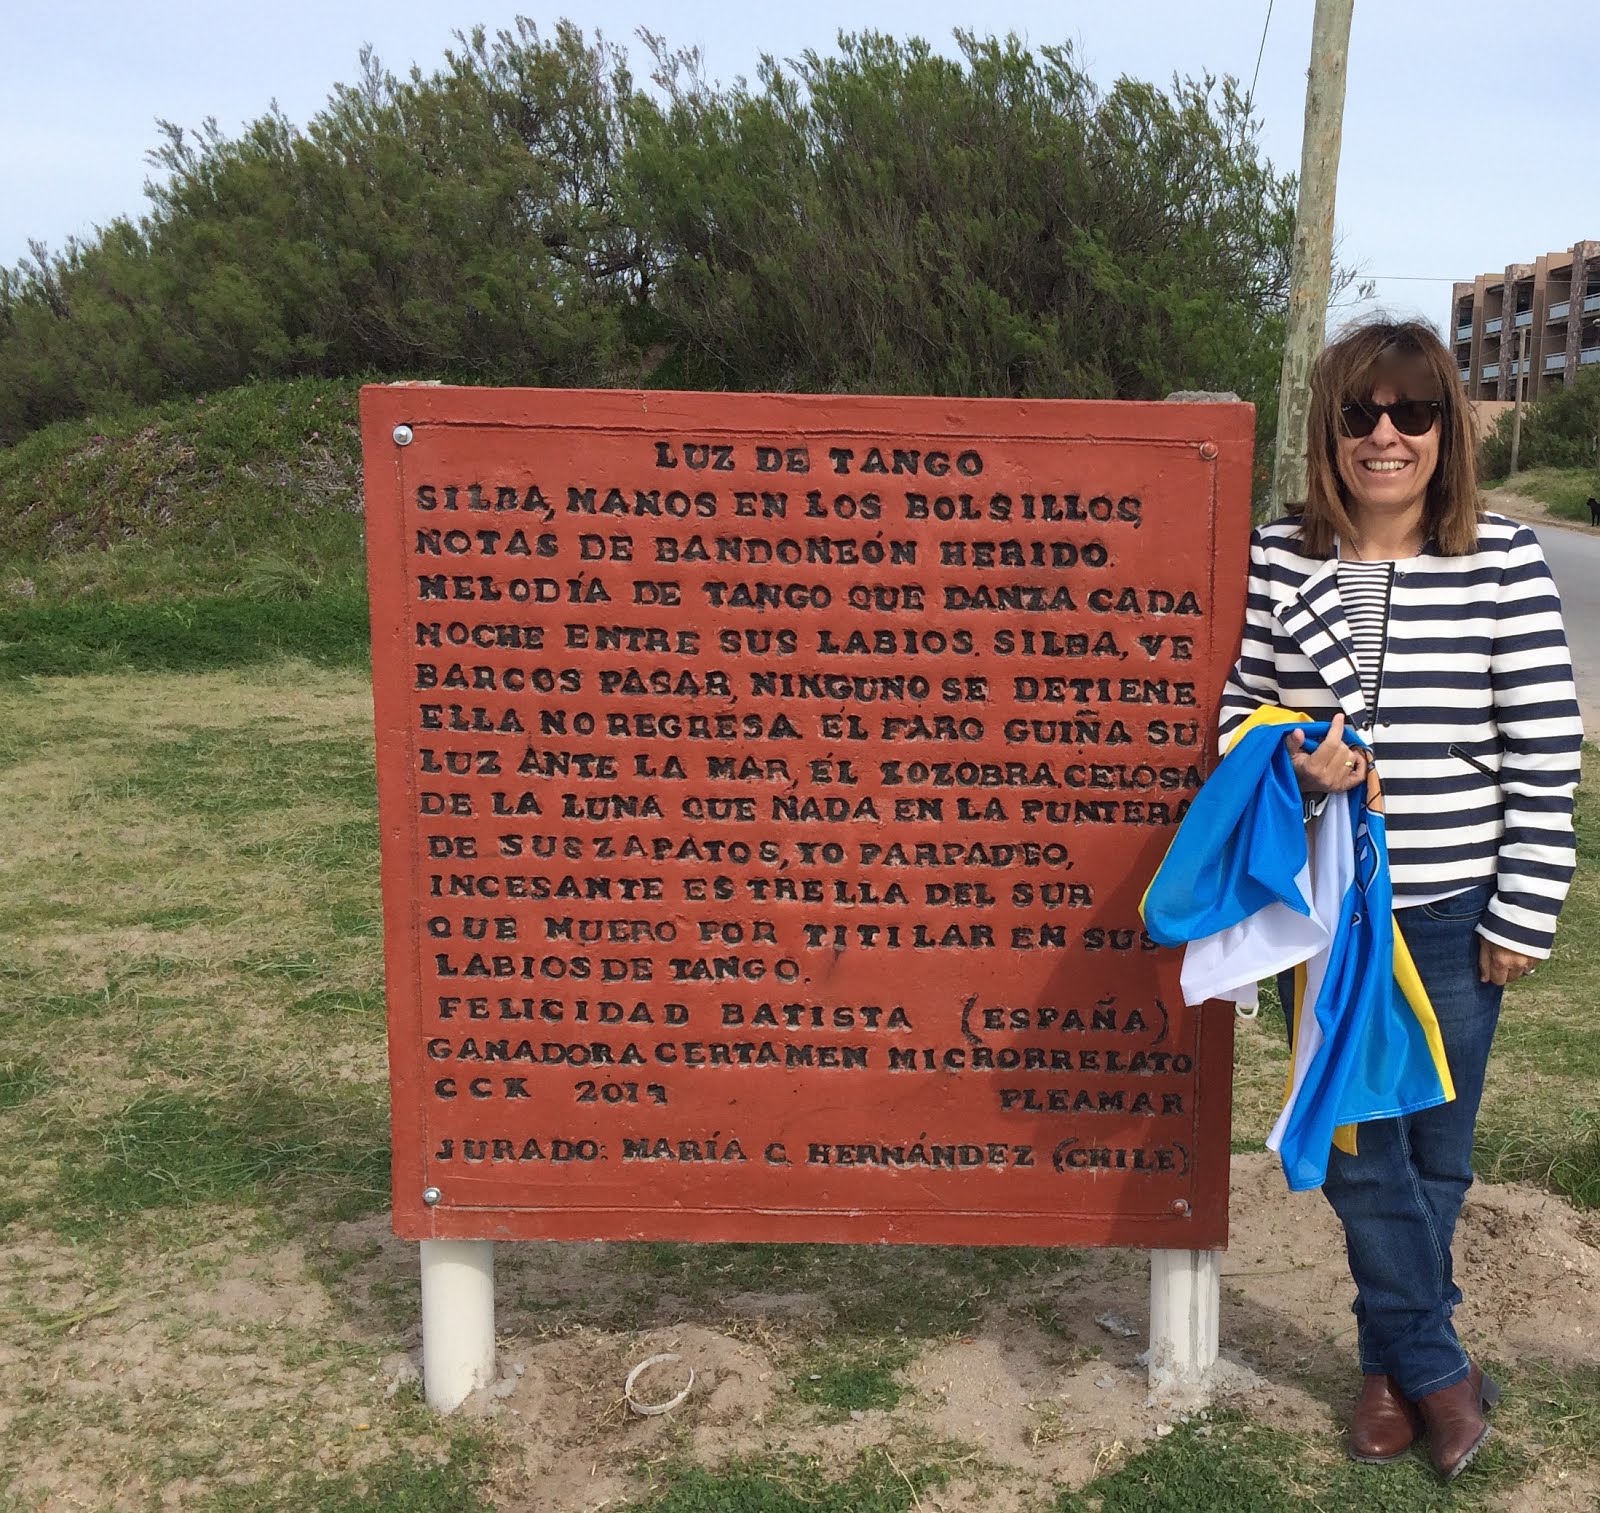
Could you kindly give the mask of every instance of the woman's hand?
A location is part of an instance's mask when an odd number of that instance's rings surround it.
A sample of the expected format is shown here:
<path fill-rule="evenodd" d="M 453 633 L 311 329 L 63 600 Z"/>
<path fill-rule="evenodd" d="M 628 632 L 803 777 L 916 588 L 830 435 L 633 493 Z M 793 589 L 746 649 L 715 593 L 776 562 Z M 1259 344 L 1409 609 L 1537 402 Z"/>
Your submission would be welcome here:
<path fill-rule="evenodd" d="M 1294 769 L 1302 794 L 1330 794 L 1347 792 L 1365 783 L 1368 775 L 1369 754 L 1363 749 L 1346 746 L 1343 741 L 1344 717 L 1341 712 L 1333 717 L 1328 733 L 1314 752 L 1305 751 L 1305 736 L 1299 729 L 1291 731 L 1286 740 Z"/>
<path fill-rule="evenodd" d="M 1523 977 L 1532 975 L 1538 959 L 1512 951 L 1485 938 L 1480 938 L 1480 980 L 1485 983 L 1491 983 L 1502 987 Z"/>

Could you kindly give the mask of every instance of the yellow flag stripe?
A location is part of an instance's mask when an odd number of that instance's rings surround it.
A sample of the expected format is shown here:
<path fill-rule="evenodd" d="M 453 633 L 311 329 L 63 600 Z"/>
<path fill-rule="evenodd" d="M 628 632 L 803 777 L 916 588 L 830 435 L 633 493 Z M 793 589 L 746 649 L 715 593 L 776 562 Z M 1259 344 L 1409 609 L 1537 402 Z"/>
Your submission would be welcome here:
<path fill-rule="evenodd" d="M 1400 929 L 1396 926 L 1394 930 L 1394 976 L 1421 1027 L 1444 1092 L 1446 1101 L 1454 1101 L 1456 1095 L 1437 1017 Z"/>

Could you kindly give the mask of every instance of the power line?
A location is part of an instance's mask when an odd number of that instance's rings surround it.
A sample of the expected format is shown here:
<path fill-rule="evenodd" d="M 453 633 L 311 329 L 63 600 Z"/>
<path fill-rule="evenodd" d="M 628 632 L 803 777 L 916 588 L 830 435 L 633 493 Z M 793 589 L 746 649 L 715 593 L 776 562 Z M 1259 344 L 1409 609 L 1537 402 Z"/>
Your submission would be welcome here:
<path fill-rule="evenodd" d="M 1246 97 L 1247 107 L 1253 100 L 1254 90 L 1256 86 L 1273 9 L 1274 0 L 1269 0 L 1266 17 L 1263 28 L 1260 44 L 1250 87 Z"/>

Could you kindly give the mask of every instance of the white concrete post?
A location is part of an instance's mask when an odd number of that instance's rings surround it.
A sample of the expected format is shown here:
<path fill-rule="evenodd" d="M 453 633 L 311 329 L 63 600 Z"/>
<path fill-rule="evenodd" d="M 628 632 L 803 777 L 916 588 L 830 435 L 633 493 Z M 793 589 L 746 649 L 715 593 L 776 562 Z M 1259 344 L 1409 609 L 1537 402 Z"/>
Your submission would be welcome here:
<path fill-rule="evenodd" d="M 1152 1392 L 1202 1403 L 1208 1396 L 1212 1369 L 1217 1362 L 1219 1349 L 1220 1265 L 1222 1252 L 1215 1250 L 1153 1250 L 1150 1254 L 1150 1347 L 1148 1357 L 1148 1380 Z"/>
<path fill-rule="evenodd" d="M 488 1241 L 423 1240 L 420 1248 L 424 1391 L 428 1406 L 444 1414 L 456 1409 L 472 1391 L 491 1384 L 495 1369 L 494 1292 L 493 1243 Z"/>

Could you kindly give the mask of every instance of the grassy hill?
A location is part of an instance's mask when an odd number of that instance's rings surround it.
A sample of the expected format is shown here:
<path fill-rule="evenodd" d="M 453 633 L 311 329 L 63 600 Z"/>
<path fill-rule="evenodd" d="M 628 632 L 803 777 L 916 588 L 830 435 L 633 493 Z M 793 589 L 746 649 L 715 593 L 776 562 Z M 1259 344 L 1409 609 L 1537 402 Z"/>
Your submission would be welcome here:
<path fill-rule="evenodd" d="M 1544 503 L 1552 515 L 1588 525 L 1591 521 L 1586 499 L 1593 495 L 1600 495 L 1600 474 L 1591 469 L 1541 468 L 1521 471 L 1513 478 L 1497 480 L 1494 486 L 1511 490 Z"/>
<path fill-rule="evenodd" d="M 323 663 L 363 663 L 367 636 L 359 442 L 354 381 L 265 382 L 104 418 L 55 425 L 0 454 L 0 675 L 239 665 L 291 652 Z"/>

